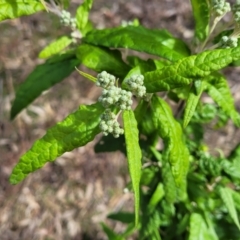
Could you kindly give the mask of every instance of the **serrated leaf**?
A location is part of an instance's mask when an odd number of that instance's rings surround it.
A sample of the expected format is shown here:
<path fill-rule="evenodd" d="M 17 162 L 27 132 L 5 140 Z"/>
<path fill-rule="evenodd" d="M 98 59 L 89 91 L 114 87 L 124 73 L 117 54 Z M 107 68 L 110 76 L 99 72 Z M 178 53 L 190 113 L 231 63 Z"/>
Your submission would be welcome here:
<path fill-rule="evenodd" d="M 53 161 L 59 156 L 68 151 L 72 151 L 73 149 L 84 145 L 93 140 L 96 135 L 100 132 L 99 126 L 100 116 L 103 113 L 104 109 L 100 103 L 97 103 L 92 105 L 87 106 L 83 105 L 75 112 L 71 114 L 61 122 L 58 122 L 55 126 L 51 127 L 43 137 L 35 142 L 31 149 L 26 152 L 20 159 L 18 163 L 14 168 L 10 177 L 11 184 L 16 184 L 23 180 L 28 174 L 44 166 L 45 163 Z"/>
<path fill-rule="evenodd" d="M 169 66 L 166 66 L 158 70 L 148 72 L 144 74 L 145 80 L 144 82 L 148 92 L 152 92 L 167 91 L 175 88 L 188 86 L 193 80 L 203 78 L 209 75 L 213 72 L 221 69 L 229 65 L 234 60 L 240 59 L 240 47 L 235 48 L 211 50 L 203 52 L 198 54 L 183 58 Z"/>
<path fill-rule="evenodd" d="M 156 209 L 153 210 L 148 208 L 148 206 L 147 206 L 141 210 L 143 210 L 143 215 L 141 219 L 141 225 L 139 237 L 140 240 L 144 239 L 159 240 L 161 239 L 159 232 L 159 229 L 161 222 L 159 211 Z"/>
<path fill-rule="evenodd" d="M 235 206 L 232 194 L 232 190 L 230 188 L 226 187 L 221 187 L 219 191 L 220 191 L 220 195 L 225 205 L 228 210 L 229 214 L 234 222 L 240 231 L 240 226 L 237 212 Z"/>
<path fill-rule="evenodd" d="M 158 97 L 154 95 L 152 98 L 152 104 L 151 104 L 153 115 L 153 120 L 158 130 L 160 137 L 162 137 L 166 148 L 167 156 L 168 160 L 171 165 L 171 169 L 177 186 L 184 186 L 186 181 L 186 176 L 188 171 L 189 161 L 189 153 L 183 139 L 183 135 L 181 126 L 174 118 L 171 110 L 169 106 L 165 101 Z"/>
<path fill-rule="evenodd" d="M 119 48 L 126 48 L 159 56 L 170 60 L 175 61 L 190 54 L 189 50 L 185 43 L 178 39 L 173 37 L 170 33 L 165 30 L 148 29 L 141 26 L 129 26 L 125 27 L 119 27 L 110 29 L 98 30 L 94 30 L 88 33 L 83 40 L 84 42 L 96 45 L 108 47 Z"/>
<path fill-rule="evenodd" d="M 62 36 L 51 43 L 42 50 L 39 54 L 39 58 L 48 58 L 60 52 L 72 43 L 72 38 L 66 36 Z"/>
<path fill-rule="evenodd" d="M 196 96 L 194 89 L 191 89 L 188 96 L 186 103 L 185 111 L 184 112 L 183 123 L 183 127 L 186 128 L 191 119 L 195 112 L 197 106 L 199 102 L 199 100 L 203 91 L 205 87 L 205 82 L 202 82 L 202 83 L 199 90 L 198 89 L 198 93 Z"/>
<path fill-rule="evenodd" d="M 92 6 L 93 0 L 85 0 L 78 8 L 76 14 L 77 23 L 78 29 L 82 32 L 86 26 L 88 22 L 89 11 L 91 10 Z"/>
<path fill-rule="evenodd" d="M 95 46 L 87 44 L 83 44 L 78 47 L 77 52 L 76 54 L 78 59 L 87 67 L 97 72 L 105 71 L 119 77 L 123 78 L 130 69 L 130 68 L 127 64 L 123 62 L 121 54 L 118 50 L 108 50 L 108 49 Z"/>
<path fill-rule="evenodd" d="M 191 0 L 192 7 L 195 23 L 195 36 L 198 40 L 203 41 L 205 40 L 209 33 L 209 28 L 210 12 L 209 1 L 207 0 Z"/>
<path fill-rule="evenodd" d="M 112 213 L 107 216 L 110 219 L 122 222 L 123 223 L 127 223 L 127 224 L 135 222 L 134 221 L 134 217 L 135 217 L 134 213 L 126 212 L 119 212 L 115 213 Z"/>
<path fill-rule="evenodd" d="M 166 201 L 170 204 L 173 204 L 176 200 L 176 186 L 171 169 L 170 165 L 166 158 L 165 153 L 164 155 L 164 159 L 162 162 L 162 178 L 165 195 L 165 197 Z"/>
<path fill-rule="evenodd" d="M 35 99 L 44 91 L 63 80 L 66 77 L 74 70 L 75 66 L 79 65 L 80 61 L 76 59 L 74 55 L 71 55 L 67 54 L 62 54 L 67 57 L 61 57 L 58 62 L 57 60 L 50 63 L 51 59 L 43 64 L 38 65 L 22 84 L 19 87 L 16 92 L 16 96 L 11 109 L 11 119 L 14 119 L 17 114 L 28 105 Z"/>
<path fill-rule="evenodd" d="M 227 81 L 223 75 L 216 73 L 214 75 L 210 76 L 207 80 L 206 84 L 206 88 L 207 92 L 211 97 L 222 109 L 228 117 L 230 117 L 235 124 L 236 126 L 240 126 L 240 116 L 238 112 L 236 110 L 234 104 L 234 100 L 230 91 Z"/>
<path fill-rule="evenodd" d="M 103 223 L 101 223 L 101 226 L 103 230 L 106 234 L 107 235 L 109 240 L 124 240 L 124 238 L 120 236 L 116 233 L 110 228 L 105 224 Z"/>
<path fill-rule="evenodd" d="M 0 21 L 4 21 L 2 20 L 17 18 L 26 15 L 30 15 L 37 12 L 45 9 L 44 5 L 40 2 L 35 1 L 31 0 L 1 0 L 0 3 Z"/>
<path fill-rule="evenodd" d="M 192 213 L 190 219 L 190 232 L 188 240 L 216 240 L 216 237 L 210 232 L 209 231 L 207 224 L 202 214 L 198 213 Z"/>
<path fill-rule="evenodd" d="M 139 134 L 137 126 L 137 122 L 134 115 L 133 111 L 129 110 L 130 111 L 124 111 L 123 114 L 124 130 L 126 145 L 128 164 L 131 179 L 133 187 L 134 192 L 135 214 L 135 225 L 137 225 L 139 220 L 139 216 L 140 196 L 140 189 L 141 167 L 141 161 L 142 155 L 141 150 L 139 144 Z"/>

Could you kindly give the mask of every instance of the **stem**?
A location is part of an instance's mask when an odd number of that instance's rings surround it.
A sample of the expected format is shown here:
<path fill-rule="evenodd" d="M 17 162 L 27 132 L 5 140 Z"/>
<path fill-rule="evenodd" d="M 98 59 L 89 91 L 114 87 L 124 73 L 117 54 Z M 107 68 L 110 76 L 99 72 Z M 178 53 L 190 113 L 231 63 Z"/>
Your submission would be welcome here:
<path fill-rule="evenodd" d="M 221 19 L 223 17 L 218 17 L 214 19 L 212 27 L 210 29 L 207 37 L 203 43 L 200 48 L 200 52 L 203 51 L 203 50 L 205 47 L 209 39 L 217 24 Z"/>

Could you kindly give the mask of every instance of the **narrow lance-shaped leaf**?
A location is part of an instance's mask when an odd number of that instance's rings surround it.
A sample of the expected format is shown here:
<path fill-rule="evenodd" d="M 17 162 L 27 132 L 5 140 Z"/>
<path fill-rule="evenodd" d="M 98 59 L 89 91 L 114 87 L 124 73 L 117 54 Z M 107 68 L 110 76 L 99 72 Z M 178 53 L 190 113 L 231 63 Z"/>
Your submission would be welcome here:
<path fill-rule="evenodd" d="M 229 214 L 240 231 L 240 226 L 237 212 L 235 206 L 232 194 L 232 190 L 230 188 L 226 187 L 221 187 L 219 191 L 220 191 L 220 195 L 225 205 L 228 210 Z"/>
<path fill-rule="evenodd" d="M 129 212 L 119 212 L 115 213 L 112 213 L 107 216 L 108 218 L 113 220 L 122 222 L 123 223 L 134 223 L 134 214 Z"/>
<path fill-rule="evenodd" d="M 120 235 L 116 233 L 110 228 L 105 224 L 103 223 L 101 223 L 102 228 L 104 232 L 105 232 L 108 237 L 108 240 L 124 240 L 123 237 L 119 236 Z"/>
<path fill-rule="evenodd" d="M 88 22 L 88 18 L 89 12 L 92 6 L 93 0 L 86 0 L 83 2 L 84 3 L 80 5 L 77 10 L 76 17 L 77 21 L 77 25 L 80 31 L 83 31 L 86 26 Z"/>
<path fill-rule="evenodd" d="M 208 4 L 209 1 L 207 0 L 191 0 L 191 1 L 193 12 L 195 23 L 195 36 L 198 40 L 203 41 L 205 40 L 208 35 L 209 31 L 210 10 L 210 8 Z"/>
<path fill-rule="evenodd" d="M 62 36 L 51 43 L 42 50 L 39 54 L 39 58 L 49 58 L 51 56 L 56 54 L 60 52 L 72 43 L 72 38 L 66 36 Z"/>
<path fill-rule="evenodd" d="M 183 137 L 182 129 L 180 125 L 174 118 L 171 110 L 169 106 L 165 101 L 158 97 L 154 95 L 152 98 L 152 103 L 151 107 L 154 114 L 153 116 L 153 120 L 158 130 L 160 137 L 162 137 L 166 147 L 166 153 L 168 156 L 168 160 L 171 165 L 173 176 L 177 185 L 186 188 L 186 177 L 188 169 L 189 163 L 189 153 L 187 148 L 184 142 Z M 185 194 L 186 189 L 181 189 L 181 194 Z"/>
<path fill-rule="evenodd" d="M 176 194 L 176 185 L 174 179 L 168 159 L 167 160 L 165 155 L 164 153 L 162 164 L 162 178 L 165 195 L 165 197 L 166 201 L 170 204 L 173 204 L 176 200 L 177 195 Z"/>
<path fill-rule="evenodd" d="M 184 112 L 183 125 L 184 128 L 187 127 L 187 126 L 191 119 L 194 114 L 196 108 L 200 98 L 205 86 L 205 82 L 200 81 L 202 80 L 196 80 L 201 82 L 200 88 L 199 88 L 197 96 L 193 88 L 191 90 L 187 99 L 185 110 Z"/>
<path fill-rule="evenodd" d="M 205 80 L 207 81 L 206 86 L 207 92 L 211 97 L 222 109 L 233 121 L 236 125 L 236 126 L 240 126 L 240 117 L 239 113 L 236 110 L 234 104 L 234 100 L 230 91 L 227 81 L 224 76 L 218 73 L 214 73 L 216 74 L 209 76 L 209 78 Z"/>
<path fill-rule="evenodd" d="M 172 89 L 189 85 L 194 79 L 204 78 L 209 75 L 213 72 L 217 71 L 229 65 L 234 60 L 240 59 L 240 47 L 236 47 L 237 48 L 211 50 L 203 52 L 197 55 L 193 55 L 189 57 L 185 57 L 173 64 L 154 71 L 148 72 L 144 74 L 145 78 L 145 85 L 148 92 L 152 92 L 167 91 Z"/>
<path fill-rule="evenodd" d="M 40 139 L 35 142 L 31 149 L 26 152 L 20 159 L 19 163 L 15 166 L 12 173 L 10 177 L 10 181 L 12 184 L 16 184 L 23 180 L 28 174 L 44 166 L 44 164 L 48 162 L 53 161 L 59 156 L 68 151 L 72 151 L 73 149 L 84 145 L 93 140 L 96 135 L 100 132 L 99 126 L 100 116 L 104 110 L 100 103 L 97 103 L 92 105 L 87 106 L 83 105 L 75 112 L 71 114 L 63 121 L 58 123 L 47 131 L 47 133 Z"/>
<path fill-rule="evenodd" d="M 168 32 L 166 30 L 148 29 L 141 26 L 128 26 L 126 27 L 119 27 L 110 29 L 98 30 L 94 30 L 88 33 L 83 40 L 84 42 L 96 45 L 108 47 L 119 48 L 126 48 L 159 56 L 170 60 L 175 61 L 184 57 L 189 56 L 190 52 L 186 44 L 180 40 L 174 37 Z"/>
<path fill-rule="evenodd" d="M 121 53 L 117 50 L 109 50 L 105 48 L 98 47 L 91 45 L 87 44 L 83 44 L 78 47 L 77 52 L 77 54 L 76 52 L 77 57 L 81 62 L 83 64 L 87 67 L 97 72 L 100 72 L 104 70 L 118 77 L 119 77 L 123 78 L 130 69 L 130 68 L 127 64 L 123 62 L 121 55 Z"/>
<path fill-rule="evenodd" d="M 31 0 L 1 0 L 0 3 L 0 21 L 2 21 L 8 19 L 18 18 L 18 17 L 26 15 L 30 15 L 37 12 L 45 9 L 44 5 L 40 2 Z"/>
<path fill-rule="evenodd" d="M 149 201 L 149 205 L 148 206 L 153 209 L 155 209 L 160 200 L 164 197 L 165 193 L 164 191 L 164 187 L 162 183 L 159 183 L 156 188 Z"/>
<path fill-rule="evenodd" d="M 135 224 L 137 225 L 139 218 L 140 194 L 140 188 L 141 166 L 141 161 L 142 155 L 141 150 L 139 144 L 139 134 L 137 126 L 137 122 L 135 118 L 134 114 L 132 110 L 128 110 L 130 111 L 124 111 L 123 113 L 124 129 L 126 145 L 128 164 L 131 179 L 134 192 L 135 212 Z"/>
<path fill-rule="evenodd" d="M 61 81 L 66 77 L 74 70 L 75 66 L 79 65 L 80 61 L 76 59 L 74 55 L 66 53 L 62 56 L 53 58 L 58 60 L 51 62 L 51 59 L 45 63 L 37 66 L 33 71 L 27 78 L 19 87 L 16 92 L 16 96 L 11 109 L 11 120 L 23 109 L 41 94 L 45 90 L 49 89 L 52 86 Z"/>

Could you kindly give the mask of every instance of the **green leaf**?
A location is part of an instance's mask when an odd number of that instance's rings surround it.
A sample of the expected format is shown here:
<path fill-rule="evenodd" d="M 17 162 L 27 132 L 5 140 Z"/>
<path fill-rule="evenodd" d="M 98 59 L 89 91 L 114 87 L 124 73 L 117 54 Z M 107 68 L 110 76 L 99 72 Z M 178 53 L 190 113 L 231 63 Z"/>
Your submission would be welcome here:
<path fill-rule="evenodd" d="M 123 114 L 124 129 L 126 145 L 127 155 L 128 161 L 128 165 L 131 179 L 135 196 L 134 195 L 135 209 L 135 225 L 137 225 L 139 218 L 140 195 L 140 189 L 139 189 L 141 173 L 141 161 L 142 155 L 141 150 L 139 146 L 139 134 L 137 126 L 137 122 L 134 115 L 133 111 L 129 110 L 130 111 L 124 111 Z"/>
<path fill-rule="evenodd" d="M 45 163 L 53 161 L 59 156 L 68 151 L 72 151 L 73 149 L 84 145 L 93 140 L 96 135 L 101 131 L 98 126 L 100 119 L 100 115 L 103 113 L 104 109 L 100 103 L 98 103 L 91 105 L 87 106 L 83 105 L 75 112 L 71 114 L 65 119 L 49 129 L 45 135 L 40 139 L 35 142 L 31 149 L 26 152 L 20 159 L 18 163 L 14 168 L 12 173 L 10 179 L 11 184 L 16 184 L 23 180 L 28 174 L 44 166 Z"/>
<path fill-rule="evenodd" d="M 30 0 L 1 0 L 0 5 L 0 21 L 2 21 L 8 19 L 18 18 L 18 17 L 26 15 L 30 15 L 37 12 L 45 9 L 44 5 L 41 3 L 36 1 Z"/>
<path fill-rule="evenodd" d="M 188 171 L 189 161 L 189 153 L 183 139 L 183 134 L 181 126 L 174 118 L 171 110 L 169 106 L 165 101 L 158 97 L 154 95 L 152 98 L 152 102 L 151 106 L 154 114 L 153 120 L 158 130 L 160 137 L 162 137 L 166 148 L 166 152 L 168 160 L 171 165 L 172 172 L 177 186 L 185 186 L 186 176 Z"/>
<path fill-rule="evenodd" d="M 207 80 L 206 84 L 206 88 L 207 92 L 216 103 L 220 106 L 227 116 L 231 118 L 235 124 L 236 126 L 240 126 L 240 116 L 239 114 L 236 110 L 234 104 L 234 100 L 231 94 L 227 81 L 223 75 L 216 73 L 214 75 L 210 76 Z"/>
<path fill-rule="evenodd" d="M 234 202 L 234 204 L 237 210 L 240 212 L 240 193 L 235 191 L 232 191 L 232 195 Z"/>
<path fill-rule="evenodd" d="M 213 234 L 208 227 L 203 215 L 199 213 L 192 213 L 190 219 L 190 234 L 188 240 L 217 240 L 216 235 Z"/>
<path fill-rule="evenodd" d="M 234 160 L 240 159 L 240 144 L 236 145 L 236 146 L 231 152 L 229 157 L 227 158 L 231 161 L 235 161 Z"/>
<path fill-rule="evenodd" d="M 76 68 L 76 69 L 80 75 L 84 76 L 84 77 L 93 82 L 96 83 L 97 78 L 92 76 L 92 75 L 86 73 L 81 71 L 80 70 Z"/>
<path fill-rule="evenodd" d="M 149 103 L 145 101 L 141 100 L 138 105 L 135 109 L 134 111 L 136 120 L 137 120 L 140 132 L 148 136 L 156 132 L 156 128 L 153 122 L 153 118 L 152 120 L 153 115 L 152 110 Z"/>
<path fill-rule="evenodd" d="M 53 57 L 54 61 L 51 59 L 43 64 L 37 66 L 33 71 L 27 78 L 19 87 L 16 92 L 16 96 L 11 109 L 11 119 L 14 119 L 17 114 L 35 99 L 44 91 L 48 89 L 68 76 L 74 70 L 75 66 L 79 65 L 79 60 L 75 58 L 75 56 L 67 53 L 63 54 L 65 58 L 61 55 L 57 62 L 57 57 Z"/>
<path fill-rule="evenodd" d="M 145 78 L 145 85 L 148 92 L 168 91 L 168 90 L 189 85 L 193 80 L 203 78 L 209 75 L 213 72 L 221 69 L 229 65 L 234 60 L 240 59 L 240 47 L 235 48 L 213 50 L 202 52 L 197 55 L 193 55 L 189 57 L 185 57 L 169 66 L 166 66 L 158 70 L 148 72 L 144 74 Z"/>
<path fill-rule="evenodd" d="M 210 212 L 204 211 L 204 218 L 206 222 L 208 228 L 207 230 L 209 234 L 209 238 L 212 240 L 219 240 L 219 239 L 216 232 L 214 225 L 214 222 L 212 222 L 216 219 L 209 213 Z"/>
<path fill-rule="evenodd" d="M 102 223 L 101 222 L 101 226 L 103 230 L 106 234 L 107 235 L 109 240 L 124 240 L 124 238 L 120 236 L 107 226 L 106 224 Z"/>
<path fill-rule="evenodd" d="M 149 207 L 154 209 L 159 202 L 164 196 L 165 195 L 164 190 L 164 185 L 161 183 L 159 183 L 156 188 L 151 197 L 149 203 Z"/>
<path fill-rule="evenodd" d="M 132 49 L 137 51 L 144 52 L 162 57 L 170 60 L 175 61 L 184 57 L 189 56 L 190 52 L 188 48 L 185 43 L 178 39 L 173 37 L 170 33 L 165 30 L 148 29 L 141 26 L 128 26 L 126 27 L 119 27 L 110 29 L 98 30 L 93 30 L 87 34 L 83 41 L 95 45 L 117 48 L 123 48 Z"/>
<path fill-rule="evenodd" d="M 107 216 L 110 219 L 122 222 L 123 223 L 127 223 L 127 224 L 135 222 L 134 221 L 134 217 L 135 217 L 134 213 L 126 212 L 119 212 L 115 213 L 112 213 Z"/>
<path fill-rule="evenodd" d="M 152 168 L 148 167 L 150 168 L 143 168 L 141 174 L 141 180 L 140 182 L 141 186 L 149 186 L 153 181 L 154 183 L 154 181 L 156 174 L 156 168 Z"/>
<path fill-rule="evenodd" d="M 240 226 L 237 212 L 235 206 L 232 193 L 233 190 L 227 187 L 221 187 L 219 191 L 220 191 L 220 195 L 232 219 L 240 231 Z"/>
<path fill-rule="evenodd" d="M 128 226 L 121 235 L 122 235 L 122 236 L 125 240 L 126 238 L 127 237 L 133 233 L 136 228 L 135 229 L 135 224 L 134 223 L 130 223 Z"/>
<path fill-rule="evenodd" d="M 73 39 L 66 36 L 62 36 L 51 43 L 46 47 L 39 53 L 39 58 L 47 58 L 60 52 L 65 48 L 71 44 Z"/>
<path fill-rule="evenodd" d="M 173 204 L 176 200 L 176 186 L 171 169 L 170 165 L 166 158 L 166 154 L 163 155 L 164 159 L 162 162 L 162 178 L 165 195 L 165 198 L 166 200 L 169 204 Z"/>
<path fill-rule="evenodd" d="M 240 169 L 240 163 L 239 159 L 234 159 L 232 162 L 226 159 L 222 159 L 221 163 L 223 171 L 229 175 L 234 179 L 240 179 L 240 173 L 239 175 Z"/>
<path fill-rule="evenodd" d="M 180 220 L 177 225 L 176 234 L 178 236 L 180 235 L 185 231 L 189 224 L 190 217 L 188 213 L 186 213 Z"/>
<path fill-rule="evenodd" d="M 128 89 L 128 84 L 127 86 L 126 81 L 132 77 L 133 75 L 137 75 L 141 74 L 141 70 L 139 66 L 135 66 L 137 67 L 132 68 L 127 74 L 124 78 L 122 82 L 121 87 L 124 89 Z"/>
<path fill-rule="evenodd" d="M 82 32 L 87 25 L 88 21 L 89 11 L 91 10 L 92 6 L 93 0 L 86 0 L 83 2 L 84 3 L 80 5 L 77 10 L 76 16 L 78 29 Z"/>
<path fill-rule="evenodd" d="M 119 77 L 123 78 L 130 69 L 130 68 L 127 64 L 123 62 L 121 55 L 121 53 L 117 50 L 108 50 L 108 49 L 95 46 L 87 44 L 83 44 L 78 47 L 77 52 L 77 54 L 76 52 L 77 57 L 81 62 L 83 64 L 87 67 L 97 72 L 105 71 Z"/>
<path fill-rule="evenodd" d="M 186 105 L 184 113 L 183 123 L 183 127 L 186 128 L 191 119 L 195 112 L 197 106 L 199 102 L 199 100 L 203 91 L 205 87 L 205 85 L 202 81 L 202 83 L 199 90 L 197 95 L 195 94 L 194 89 L 191 89 L 191 90 L 187 99 Z"/>
<path fill-rule="evenodd" d="M 140 240 L 144 239 L 145 240 L 149 239 L 154 240 L 160 240 L 161 238 L 159 232 L 159 228 L 161 224 L 161 222 L 159 210 L 156 209 L 152 210 L 152 208 L 148 208 L 147 202 L 143 208 L 142 206 L 142 210 L 143 214 L 141 220 L 141 226 L 140 230 L 139 237 Z"/>
<path fill-rule="evenodd" d="M 209 33 L 209 28 L 210 12 L 210 8 L 208 2 L 210 1 L 206 0 L 191 0 L 192 7 L 195 23 L 195 38 L 196 38 L 201 41 L 204 41 L 208 35 Z"/>
<path fill-rule="evenodd" d="M 152 71 L 156 69 L 156 65 L 155 60 L 157 63 L 157 60 L 150 59 L 146 60 L 144 60 L 136 56 L 129 56 L 127 57 L 127 61 L 131 66 L 132 67 L 138 67 L 140 68 L 140 72 L 143 73 L 150 71 Z"/>

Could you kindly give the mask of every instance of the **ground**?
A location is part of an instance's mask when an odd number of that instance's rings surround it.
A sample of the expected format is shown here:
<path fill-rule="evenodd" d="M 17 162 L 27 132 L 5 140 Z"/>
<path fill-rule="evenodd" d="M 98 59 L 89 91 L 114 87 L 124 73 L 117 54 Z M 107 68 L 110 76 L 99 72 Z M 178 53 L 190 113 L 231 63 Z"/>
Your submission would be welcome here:
<path fill-rule="evenodd" d="M 53 239 L 64 240 L 76 240 L 87 239 L 102 240 L 107 239 L 102 231 L 99 223 L 103 221 L 108 223 L 117 231 L 122 231 L 122 225 L 107 221 L 106 216 L 111 212 L 121 209 L 133 209 L 133 194 L 123 191 L 129 180 L 125 156 L 118 152 L 107 154 L 95 154 L 93 148 L 100 136 L 86 146 L 77 149 L 58 158 L 54 163 L 48 164 L 42 169 L 32 174 L 21 184 L 14 186 L 9 185 L 8 179 L 12 169 L 17 162 L 20 156 L 30 148 L 34 141 L 44 135 L 46 129 L 61 120 L 80 105 L 92 103 L 98 96 L 99 92 L 96 87 L 75 73 L 43 94 L 26 109 L 13 121 L 9 121 L 9 115 L 16 88 L 33 69 L 36 64 L 43 63 L 37 57 L 41 49 L 58 36 L 69 31 L 61 27 L 56 16 L 43 12 L 31 16 L 0 23 L 0 174 L 0 240 L 20 240 L 24 239 L 41 240 Z M 129 1 L 123 0 L 113 1 L 96 0 L 90 18 L 97 28 L 118 26 L 123 20 L 128 21 L 138 18 L 142 25 L 151 28 L 166 28 L 175 36 L 184 39 L 189 42 L 193 34 L 193 19 L 189 0 L 135 0 Z M 205 137 L 212 148 L 222 148 L 226 154 L 239 142 L 239 133 L 230 122 L 225 128 L 213 134 L 213 130 L 209 128 Z M 238 77 L 239 69 L 228 68 L 225 72 L 228 77 L 230 86 L 236 100 L 236 105 L 239 111 L 240 104 Z M 75 12 L 76 6 L 82 1 L 74 0 L 71 6 L 71 12 Z"/>

